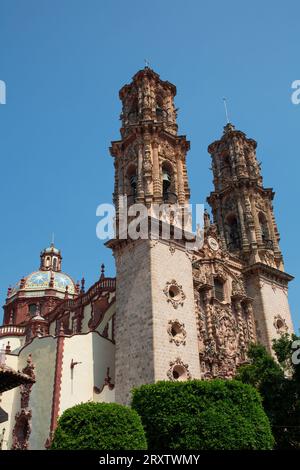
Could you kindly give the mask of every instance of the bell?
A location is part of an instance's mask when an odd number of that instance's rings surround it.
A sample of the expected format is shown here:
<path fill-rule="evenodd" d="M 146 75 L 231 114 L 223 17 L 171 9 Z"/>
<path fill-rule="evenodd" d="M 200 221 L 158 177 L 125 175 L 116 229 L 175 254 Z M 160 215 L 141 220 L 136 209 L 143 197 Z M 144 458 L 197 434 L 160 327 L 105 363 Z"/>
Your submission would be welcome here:
<path fill-rule="evenodd" d="M 171 178 L 170 174 L 166 171 L 164 171 L 163 174 L 163 183 L 165 187 L 169 187 L 171 183 Z"/>

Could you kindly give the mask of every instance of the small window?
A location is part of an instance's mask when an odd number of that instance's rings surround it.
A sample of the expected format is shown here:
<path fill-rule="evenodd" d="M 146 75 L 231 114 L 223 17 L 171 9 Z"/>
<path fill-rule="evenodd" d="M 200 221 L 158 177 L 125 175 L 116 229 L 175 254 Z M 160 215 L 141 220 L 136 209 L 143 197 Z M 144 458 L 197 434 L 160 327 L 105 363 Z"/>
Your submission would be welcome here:
<path fill-rule="evenodd" d="M 169 290 L 169 294 L 170 298 L 175 299 L 179 298 L 180 294 L 180 291 L 177 285 L 173 284 L 175 285 L 171 284 L 173 285 L 170 285 Z"/>
<path fill-rule="evenodd" d="M 35 314 L 37 310 L 37 305 L 35 304 L 30 304 L 29 307 L 29 311 L 30 315 L 33 315 L 31 316 L 35 315 Z"/>
<path fill-rule="evenodd" d="M 223 301 L 224 299 L 224 284 L 220 279 L 216 278 L 214 281 L 214 294 L 215 298 L 219 300 L 219 301 Z"/>
<path fill-rule="evenodd" d="M 175 365 L 172 372 L 173 378 L 174 380 L 178 381 L 182 381 L 187 379 L 187 372 L 185 368 L 181 365 Z"/>
<path fill-rule="evenodd" d="M 279 330 L 283 329 L 284 325 L 284 324 L 283 320 L 279 319 L 277 319 L 276 324 L 276 328 Z"/>

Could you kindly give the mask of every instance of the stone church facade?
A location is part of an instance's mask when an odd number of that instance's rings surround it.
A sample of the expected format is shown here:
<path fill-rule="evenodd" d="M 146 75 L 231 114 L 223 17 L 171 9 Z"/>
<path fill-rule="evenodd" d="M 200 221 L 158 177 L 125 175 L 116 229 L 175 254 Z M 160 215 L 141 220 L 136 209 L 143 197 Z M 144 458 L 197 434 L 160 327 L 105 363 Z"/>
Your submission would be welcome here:
<path fill-rule="evenodd" d="M 174 102 L 177 88 L 146 66 L 134 76 L 132 82 L 119 90 L 122 104 L 120 140 L 112 142 L 110 150 L 115 167 L 114 201 L 116 212 L 116 237 L 105 244 L 113 251 L 116 267 L 116 278 L 106 278 L 103 265 L 98 281 L 86 291 L 84 281 L 75 284 L 71 277 L 62 273 L 62 254 L 53 244 L 42 252 L 39 270 L 21 279 L 15 287 L 8 290 L 0 336 L 3 347 L 2 359 L 10 368 L 27 373 L 35 382 L 3 393 L 0 405 L 0 441 L 3 449 L 42 449 L 49 446 L 58 418 L 66 408 L 85 401 L 114 401 L 125 404 L 130 403 L 130 391 L 135 386 L 160 380 L 176 380 L 224 378 L 233 378 L 238 366 L 246 362 L 248 346 L 254 342 L 262 343 L 271 351 L 272 339 L 293 330 L 288 301 L 288 282 L 294 278 L 284 271 L 283 258 L 279 246 L 279 235 L 273 212 L 273 189 L 264 187 L 260 167 L 256 155 L 256 143 L 228 122 L 221 138 L 207 147 L 212 159 L 213 190 L 207 199 L 213 218 L 205 210 L 201 244 L 191 247 L 190 241 L 198 238 L 191 233 L 188 210 L 190 193 L 186 161 L 189 143 L 184 136 L 178 134 L 177 113 Z M 125 198 L 129 209 L 127 222 L 133 220 L 129 210 L 137 204 L 146 208 L 146 215 L 141 223 L 150 227 L 148 238 L 133 238 L 123 231 L 124 213 L 119 203 Z M 176 226 L 172 215 L 174 207 L 182 215 L 187 215 L 181 238 L 177 237 Z M 162 204 L 170 209 L 167 220 L 154 209 Z M 170 237 L 163 236 L 167 226 Z"/>

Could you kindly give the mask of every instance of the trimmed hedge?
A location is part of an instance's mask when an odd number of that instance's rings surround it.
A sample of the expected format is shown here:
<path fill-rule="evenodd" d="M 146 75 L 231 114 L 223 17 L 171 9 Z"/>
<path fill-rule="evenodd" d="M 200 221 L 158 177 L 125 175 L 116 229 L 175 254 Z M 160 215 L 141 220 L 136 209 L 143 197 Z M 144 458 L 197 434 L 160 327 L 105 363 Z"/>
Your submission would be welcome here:
<path fill-rule="evenodd" d="M 138 416 L 137 412 L 128 407 L 113 403 L 99 403 L 90 402 L 77 405 L 64 411 L 58 422 L 58 426 L 55 432 L 51 447 L 54 450 L 142 450 L 147 449 L 147 444 L 140 417 Z"/>
<path fill-rule="evenodd" d="M 234 380 L 215 380 L 207 381 L 193 380 L 185 382 L 171 382 L 163 381 L 155 384 L 145 385 L 133 390 L 132 406 L 141 416 L 149 448 L 156 451 L 169 449 L 180 450 L 228 450 L 251 449 L 273 449 L 274 441 L 268 419 L 262 407 L 260 395 L 253 387 Z"/>

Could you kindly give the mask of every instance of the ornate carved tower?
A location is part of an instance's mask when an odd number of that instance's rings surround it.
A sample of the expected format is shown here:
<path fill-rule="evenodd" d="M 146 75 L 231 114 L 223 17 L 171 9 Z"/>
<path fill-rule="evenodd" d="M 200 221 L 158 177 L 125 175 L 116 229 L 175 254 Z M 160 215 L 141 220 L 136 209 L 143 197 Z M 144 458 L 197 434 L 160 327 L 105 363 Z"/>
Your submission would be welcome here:
<path fill-rule="evenodd" d="M 130 391 L 134 386 L 159 380 L 182 380 L 187 378 L 200 376 L 196 321 L 194 309 L 193 281 L 191 260 L 185 247 L 185 240 L 163 239 L 160 230 L 163 224 L 159 223 L 159 236 L 154 239 L 150 233 L 148 239 L 123 239 L 117 236 L 107 244 L 112 248 L 116 259 L 117 281 L 116 299 L 117 304 L 115 332 L 116 344 L 116 401 L 127 404 L 130 399 Z M 178 205 L 183 211 L 189 200 L 189 191 L 186 164 L 186 153 L 189 149 L 189 143 L 184 136 L 177 135 L 176 112 L 174 101 L 176 87 L 167 81 L 162 81 L 157 73 L 146 67 L 134 76 L 132 82 L 121 89 L 119 94 L 123 105 L 121 117 L 121 140 L 112 142 L 111 153 L 114 158 L 115 176 L 114 202 L 116 207 L 117 228 L 120 222 L 119 196 L 125 196 L 129 207 L 135 203 L 143 204 L 147 209 L 147 223 L 153 222 L 154 205 L 164 203 L 171 206 Z"/>
<path fill-rule="evenodd" d="M 237 258 L 241 261 L 249 295 L 255 299 L 253 304 L 257 327 L 258 339 L 271 349 L 272 338 L 285 331 L 293 329 L 287 297 L 287 286 L 292 277 L 284 272 L 283 259 L 279 246 L 280 237 L 275 221 L 272 202 L 274 195 L 272 188 L 264 188 L 259 163 L 256 157 L 256 141 L 248 138 L 244 133 L 236 129 L 232 124 L 228 123 L 220 140 L 214 142 L 207 148 L 212 157 L 212 165 L 214 180 L 214 190 L 208 198 L 224 249 L 228 250 L 231 256 Z"/>
<path fill-rule="evenodd" d="M 173 204 L 177 201 L 181 206 L 189 201 L 189 191 L 186 167 L 186 153 L 189 149 L 189 143 L 184 136 L 177 136 L 176 112 L 174 101 L 176 87 L 167 81 L 162 81 L 154 71 L 147 67 L 135 75 L 131 84 L 123 87 L 120 91 L 119 95 L 123 105 L 121 117 L 122 123 L 121 134 L 122 140 L 112 142 L 111 153 L 115 160 L 115 181 L 114 202 L 118 211 L 118 196 L 127 196 L 128 205 L 135 203 L 144 203 L 150 210 L 153 203 L 160 203 L 165 202 Z"/>

